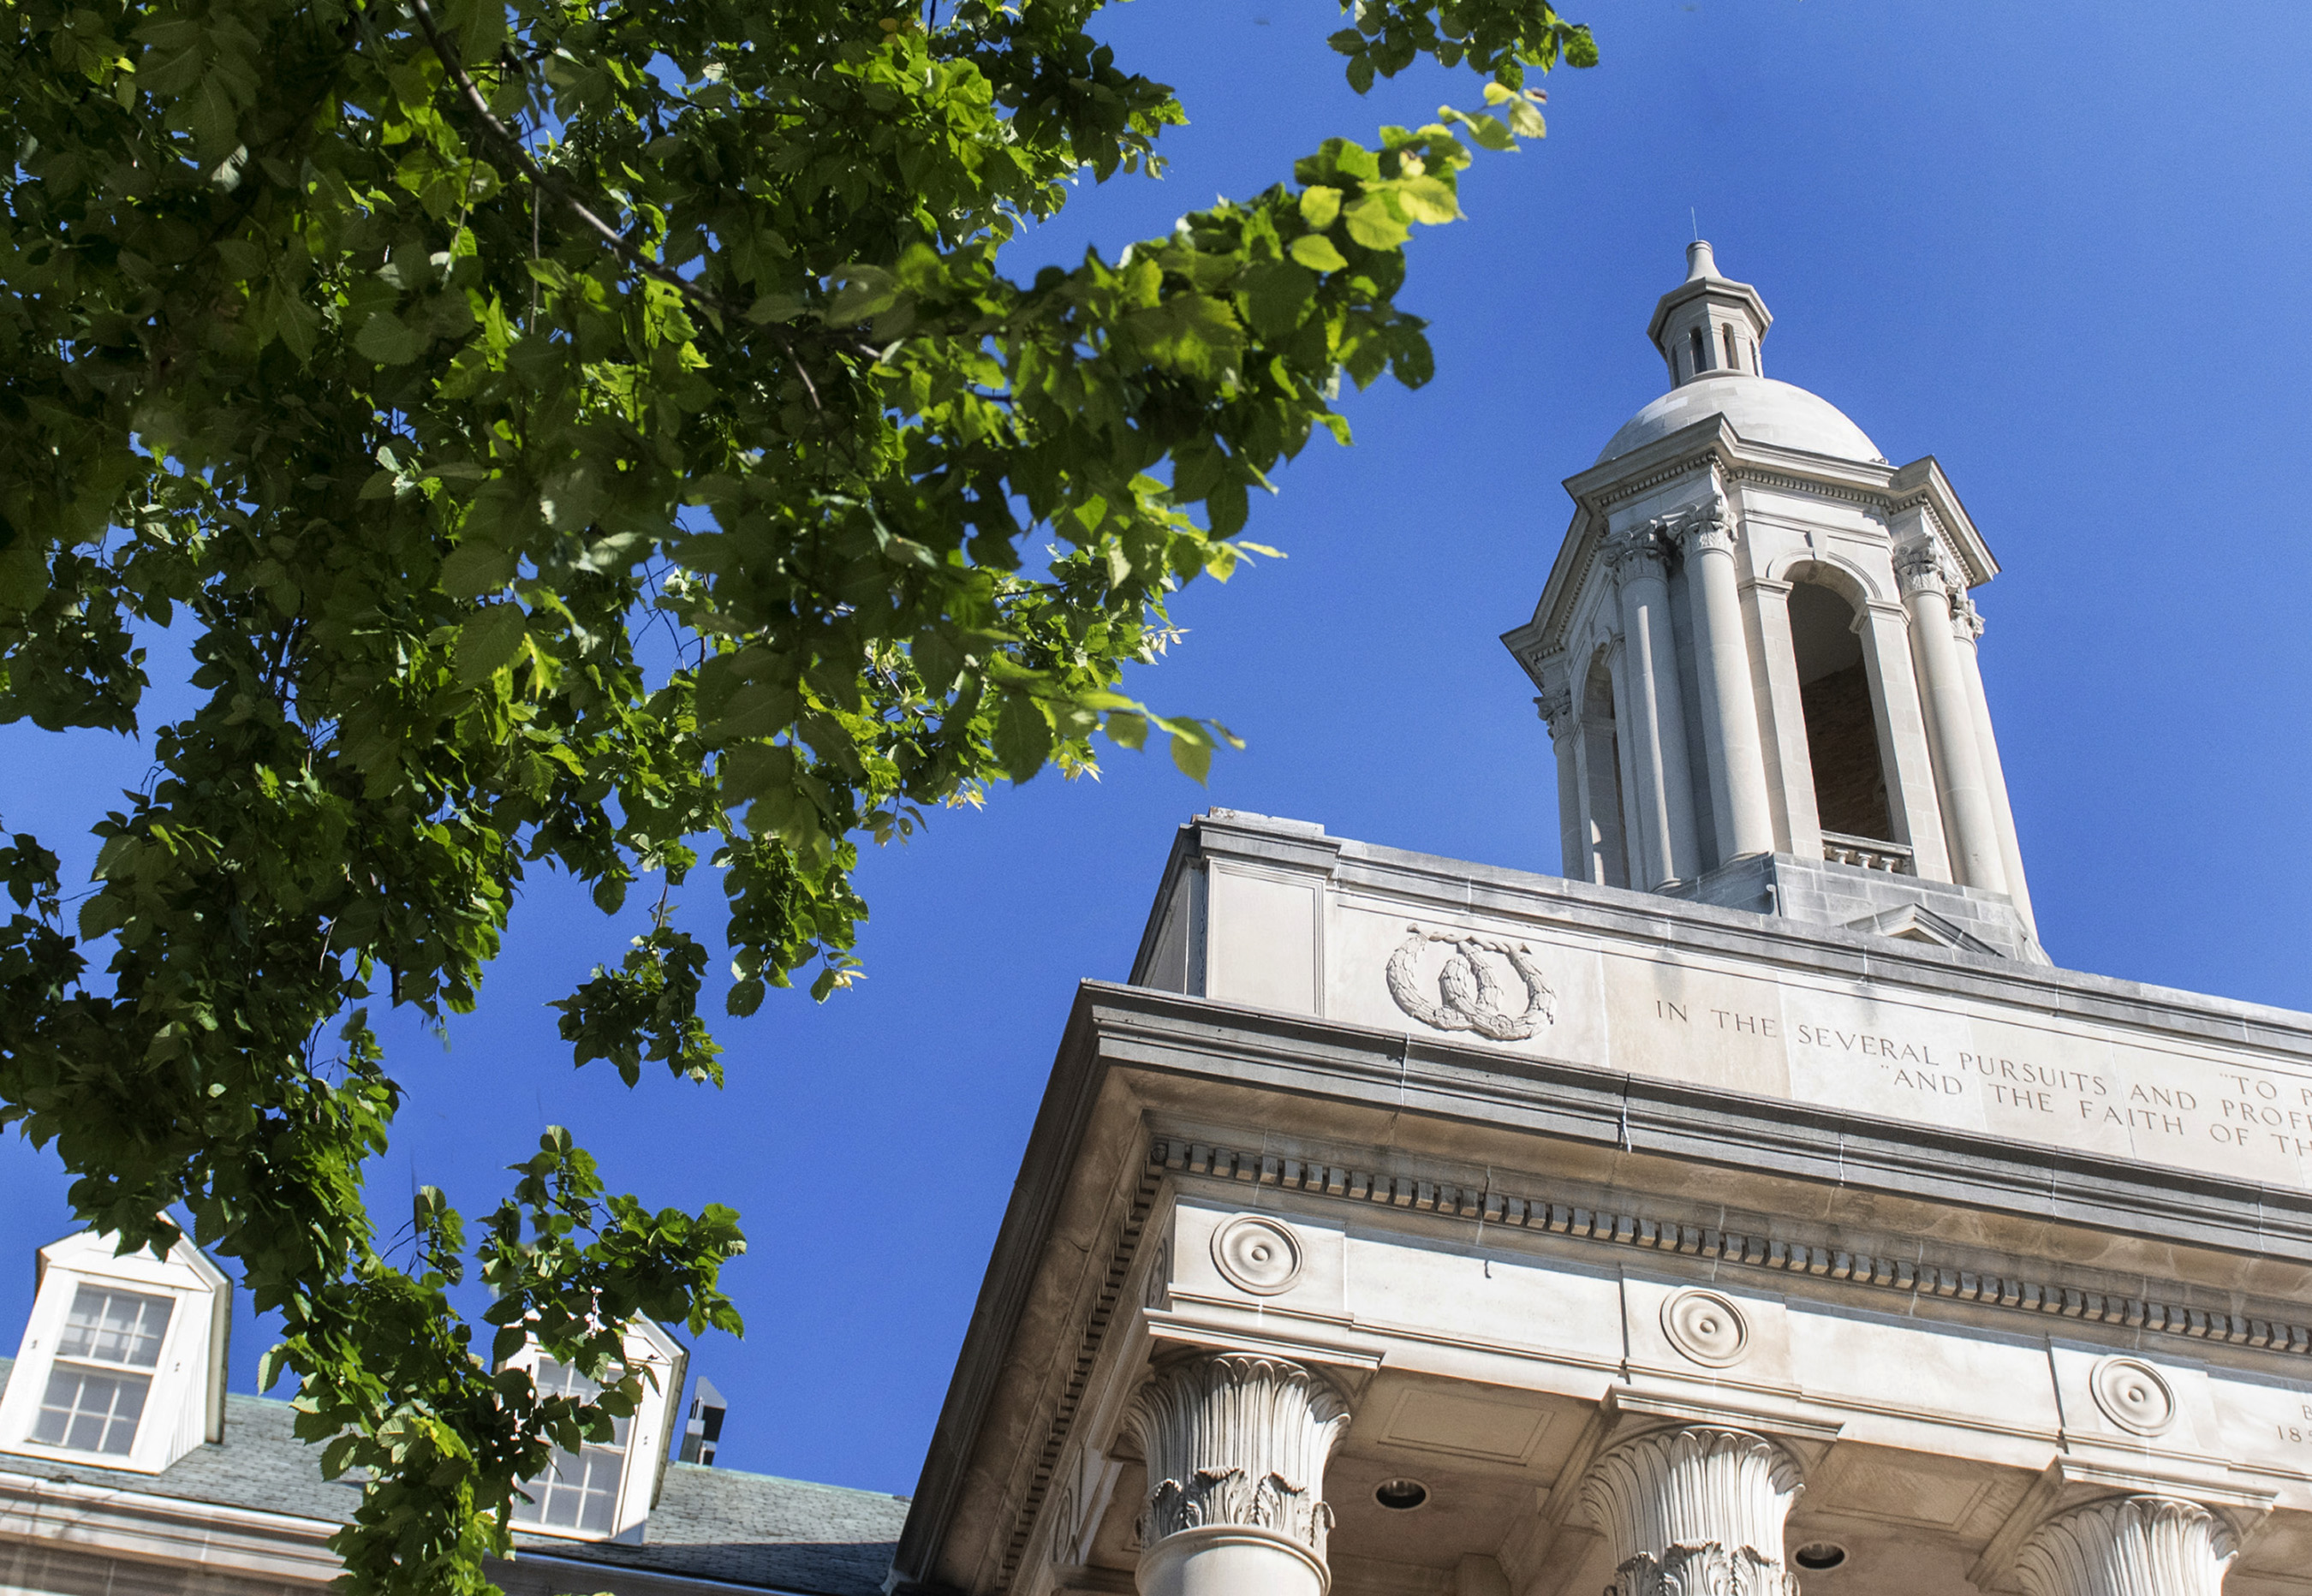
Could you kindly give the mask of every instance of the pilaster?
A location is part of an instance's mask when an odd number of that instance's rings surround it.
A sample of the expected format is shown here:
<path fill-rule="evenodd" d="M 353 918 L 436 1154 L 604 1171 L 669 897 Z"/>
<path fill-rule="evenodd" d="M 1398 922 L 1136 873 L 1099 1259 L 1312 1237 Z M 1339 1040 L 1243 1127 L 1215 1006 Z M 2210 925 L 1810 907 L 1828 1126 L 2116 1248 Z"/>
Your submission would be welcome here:
<path fill-rule="evenodd" d="M 1821 833 L 1788 609 L 1791 582 L 1759 577 L 1746 583 L 1741 589 L 1756 643 L 1758 674 L 1756 695 L 1761 708 L 1761 729 L 1767 744 L 1770 800 L 1779 808 L 1779 839 L 1782 849 L 1802 858 L 1821 858 Z"/>
<path fill-rule="evenodd" d="M 1931 751 L 1931 746 L 1908 636 L 1909 622 L 1901 605 L 1873 601 L 1862 606 L 1855 622 L 1871 688 L 1896 839 L 1912 848 L 1912 865 L 1920 880 L 1946 882 L 1955 881 Z"/>

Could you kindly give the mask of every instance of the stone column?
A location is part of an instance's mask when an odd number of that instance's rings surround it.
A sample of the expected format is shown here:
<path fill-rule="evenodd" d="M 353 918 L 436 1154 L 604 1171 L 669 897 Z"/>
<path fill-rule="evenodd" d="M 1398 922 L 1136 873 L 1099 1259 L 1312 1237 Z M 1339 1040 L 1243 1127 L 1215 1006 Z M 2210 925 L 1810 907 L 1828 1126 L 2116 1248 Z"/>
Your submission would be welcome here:
<path fill-rule="evenodd" d="M 1745 631 L 1738 599 L 1733 532 L 1723 497 L 1714 493 L 1709 501 L 1680 519 L 1696 634 L 1700 705 L 1720 863 L 1773 851 L 1774 837 Z"/>
<path fill-rule="evenodd" d="M 1923 540 L 1898 550 L 1894 560 L 1910 618 L 1910 638 L 1915 657 L 1954 880 L 1961 884 L 2002 892 L 2007 890 L 1995 818 L 1988 791 L 1966 685 L 1951 630 L 1951 588 L 1938 549 Z"/>
<path fill-rule="evenodd" d="M 1607 1596 L 1679 1596 L 1680 1592 L 1707 1592 L 1715 1596 L 1798 1596 L 1798 1581 L 1785 1568 L 1782 1526 L 1802 1486 L 1797 1464 L 1781 1448 L 1756 1434 L 1709 1425 L 1652 1432 L 1612 1448 L 1592 1466 L 1582 1485 L 1582 1504 L 1610 1546 L 1616 1574 Z"/>
<path fill-rule="evenodd" d="M 1962 595 L 1954 605 L 1954 639 L 1966 685 L 1980 754 L 1998 827 L 2007 890 L 2035 942 L 2037 935 L 2007 786 L 1979 667 L 1978 648 L 1984 624 L 1970 600 Z"/>
<path fill-rule="evenodd" d="M 1322 1477 L 1329 1452 L 1350 1422 L 1347 1404 L 1318 1374 L 1281 1359 L 1234 1354 L 1195 1353 L 1160 1365 L 1135 1398 L 1127 1420 L 1137 1433 L 1146 1459 L 1149 1492 L 1139 1526 L 1143 1548 L 1135 1578 L 1141 1596 L 1323 1596 L 1330 1583 L 1324 1551 L 1332 1513 L 1322 1498 Z"/>
<path fill-rule="evenodd" d="M 1570 878 L 1589 879 L 1588 833 L 1581 800 L 1581 772 L 1577 749 L 1579 734 L 1573 715 L 1572 692 L 1562 685 L 1541 695 L 1536 701 L 1540 715 L 1547 725 L 1555 759 L 1561 846 L 1561 873 Z"/>
<path fill-rule="evenodd" d="M 1665 562 L 1668 550 L 1659 528 L 1646 524 L 1607 540 L 1617 583 L 1625 645 L 1622 653 L 1630 713 L 1624 733 L 1635 771 L 1645 880 L 1632 884 L 1653 890 L 1698 873 L 1699 854 Z"/>
<path fill-rule="evenodd" d="M 2238 1548 L 2229 1524 L 2204 1507 L 2191 1502 L 2150 1495 L 2108 1498 L 2058 1515 L 2033 1533 L 2018 1557 L 2016 1574 L 2027 1596 L 2219 1596 L 2226 1571 Z"/>

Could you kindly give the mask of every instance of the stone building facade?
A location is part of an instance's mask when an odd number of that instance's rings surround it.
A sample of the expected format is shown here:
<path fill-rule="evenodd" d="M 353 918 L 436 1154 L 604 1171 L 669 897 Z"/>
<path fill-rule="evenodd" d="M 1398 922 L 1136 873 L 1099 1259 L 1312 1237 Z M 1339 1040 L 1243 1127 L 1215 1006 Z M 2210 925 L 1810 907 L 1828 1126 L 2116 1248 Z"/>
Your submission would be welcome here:
<path fill-rule="evenodd" d="M 1503 639 L 1533 680 L 1555 750 L 1565 879 L 1424 856 L 1329 837 L 1319 825 L 1216 811 L 1182 829 L 1128 984 L 1084 986 L 1069 1024 L 895 1562 L 893 1590 L 969 1595 L 1319 1596 L 2312 1596 L 2312 1017 L 2057 969 L 2041 948 L 1976 654 L 1983 627 L 1968 595 L 1999 567 L 1936 460 L 1896 467 L 1828 402 L 1763 374 L 1766 306 L 1698 245 L 1648 329 L 1671 381 L 1568 486 L 1575 513 L 1532 618 Z"/>
<path fill-rule="evenodd" d="M 915 1497 L 904 1502 L 669 1462 L 679 1414 L 639 1418 L 612 1460 L 571 1459 L 501 1578 L 521 1596 L 746 1590 L 861 1596 L 2312 1596 L 2312 1017 L 2056 969 L 2040 945 L 1979 668 L 1973 590 L 1998 566 L 1934 460 L 1896 467 L 1826 401 L 1763 375 L 1765 303 L 1697 246 L 1648 329 L 1671 381 L 1569 486 L 1575 513 L 1532 617 L 1504 640 L 1535 683 L 1555 752 L 1565 877 L 1446 860 L 1330 837 L 1320 825 L 1216 810 L 1181 829 L 1126 983 L 1083 985 L 1065 1031 Z M 333 1573 L 320 1541 L 350 1504 L 288 1441 L 284 1405 L 223 1395 L 215 1276 L 197 1255 L 121 1264 L 90 1239 L 58 1245 L 0 1409 L 0 1566 L 9 1592 L 309 1589 Z M 633 1347 L 681 1390 L 679 1345 L 643 1325 Z"/>

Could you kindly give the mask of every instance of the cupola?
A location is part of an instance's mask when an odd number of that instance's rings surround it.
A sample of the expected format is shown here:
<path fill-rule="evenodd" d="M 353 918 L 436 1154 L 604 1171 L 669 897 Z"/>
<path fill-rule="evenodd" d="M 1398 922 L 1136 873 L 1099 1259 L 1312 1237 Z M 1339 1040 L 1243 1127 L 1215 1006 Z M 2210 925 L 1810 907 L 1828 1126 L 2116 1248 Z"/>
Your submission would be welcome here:
<path fill-rule="evenodd" d="M 1713 374 L 1764 375 L 1759 348 L 1773 320 L 1756 287 L 1719 276 L 1710 242 L 1698 240 L 1686 248 L 1687 279 L 1660 299 L 1649 326 L 1649 335 L 1664 358 L 1673 388 Z"/>
<path fill-rule="evenodd" d="M 1967 594 L 1999 568 L 1934 459 L 1892 467 L 1864 432 L 1826 399 L 1760 373 L 1756 349 L 1771 320 L 1756 290 L 1719 276 L 1709 244 L 1688 247 L 1686 279 L 1660 300 L 1647 328 L 1673 385 L 1616 432 L 1593 467 L 1566 481 L 1577 511 L 1533 619 L 1503 638 L 1537 682 L 1557 753 L 1563 871 L 1605 886 L 1651 891 L 2042 963 L 2011 812 L 1976 659 L 1982 621 Z"/>

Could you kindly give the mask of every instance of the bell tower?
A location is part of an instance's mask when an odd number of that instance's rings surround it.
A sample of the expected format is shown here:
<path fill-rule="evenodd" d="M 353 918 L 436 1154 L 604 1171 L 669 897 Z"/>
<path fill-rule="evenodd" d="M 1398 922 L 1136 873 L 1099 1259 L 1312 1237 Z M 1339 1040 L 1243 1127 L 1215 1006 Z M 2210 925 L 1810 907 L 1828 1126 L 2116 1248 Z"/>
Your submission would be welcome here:
<path fill-rule="evenodd" d="M 1976 656 L 1983 624 L 1968 595 L 1999 566 L 1932 456 L 1894 468 L 1856 425 L 1819 396 L 1764 375 L 1759 350 L 1773 319 L 1755 287 L 1720 276 L 1710 244 L 1690 245 L 1686 279 L 1660 298 L 1647 328 L 1672 385 L 1615 434 L 1593 467 L 1565 482 L 1576 511 L 1532 618 L 1503 639 L 1536 683 L 1555 750 L 1564 871 L 1592 881 L 2044 963 Z"/>

